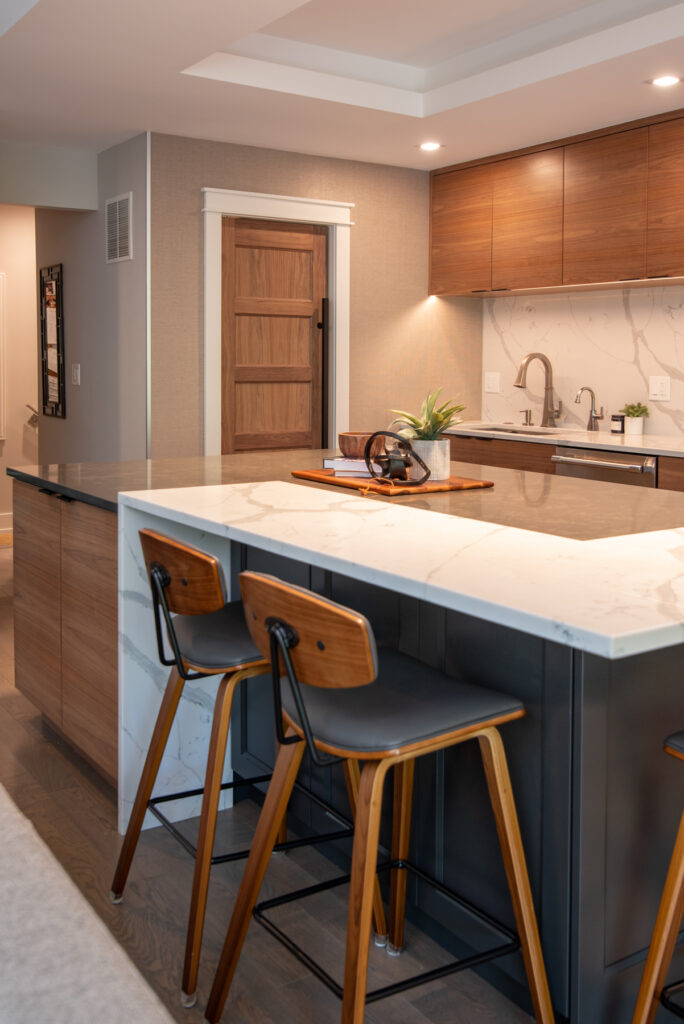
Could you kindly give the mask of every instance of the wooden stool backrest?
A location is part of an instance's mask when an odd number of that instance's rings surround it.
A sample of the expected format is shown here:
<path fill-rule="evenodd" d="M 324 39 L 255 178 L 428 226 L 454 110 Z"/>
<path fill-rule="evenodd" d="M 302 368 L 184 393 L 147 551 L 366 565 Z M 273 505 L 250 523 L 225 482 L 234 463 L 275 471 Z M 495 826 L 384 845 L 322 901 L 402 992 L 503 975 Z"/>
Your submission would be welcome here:
<path fill-rule="evenodd" d="M 139 531 L 140 539 L 147 570 L 150 577 L 153 568 L 158 565 L 169 579 L 162 591 L 169 611 L 173 614 L 188 615 L 206 614 L 220 609 L 226 604 L 218 560 L 213 556 L 151 530 L 145 529 Z"/>
<path fill-rule="evenodd" d="M 270 658 L 270 636 L 266 622 L 274 619 L 284 623 L 296 632 L 298 640 L 295 646 L 289 648 L 289 655 L 299 682 L 326 688 L 345 688 L 372 683 L 377 676 L 377 657 L 372 627 L 363 615 L 311 592 L 267 575 L 248 571 L 239 575 L 246 621 L 253 640 L 265 657 Z"/>

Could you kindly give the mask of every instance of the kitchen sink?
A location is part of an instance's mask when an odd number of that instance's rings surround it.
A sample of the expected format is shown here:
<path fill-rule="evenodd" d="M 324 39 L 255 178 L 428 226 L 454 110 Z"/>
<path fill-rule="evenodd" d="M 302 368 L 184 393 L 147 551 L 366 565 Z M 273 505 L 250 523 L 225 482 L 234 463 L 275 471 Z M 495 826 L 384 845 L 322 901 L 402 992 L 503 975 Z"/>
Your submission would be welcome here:
<path fill-rule="evenodd" d="M 561 428 L 557 427 L 552 427 L 530 426 L 511 424 L 474 423 L 472 424 L 460 424 L 458 429 L 465 430 L 475 430 L 475 431 L 530 435 L 544 435 L 557 433 Z"/>

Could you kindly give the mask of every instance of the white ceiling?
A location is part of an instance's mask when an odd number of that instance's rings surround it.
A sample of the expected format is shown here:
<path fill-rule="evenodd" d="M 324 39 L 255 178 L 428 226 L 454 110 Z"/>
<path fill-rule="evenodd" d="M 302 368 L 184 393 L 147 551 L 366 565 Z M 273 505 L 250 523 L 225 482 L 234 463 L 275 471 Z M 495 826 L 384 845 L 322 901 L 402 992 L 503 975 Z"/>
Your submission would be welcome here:
<path fill-rule="evenodd" d="M 0 138 L 102 149 L 145 130 L 427 169 L 684 106 L 684 84 L 663 92 L 645 81 L 664 71 L 684 74 L 684 3 L 664 0 L 486 0 L 470 5 L 447 0 L 313 0 L 305 4 L 294 0 L 129 0 L 0 0 Z M 425 155 L 416 146 L 430 137 L 445 145 L 437 154 Z"/>

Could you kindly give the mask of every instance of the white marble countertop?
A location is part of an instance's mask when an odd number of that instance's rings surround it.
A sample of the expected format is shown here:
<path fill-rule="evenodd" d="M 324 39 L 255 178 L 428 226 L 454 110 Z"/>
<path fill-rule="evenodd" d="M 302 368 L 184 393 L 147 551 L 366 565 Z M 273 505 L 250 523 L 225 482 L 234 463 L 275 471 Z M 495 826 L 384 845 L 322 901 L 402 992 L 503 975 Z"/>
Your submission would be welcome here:
<path fill-rule="evenodd" d="M 487 425 L 481 421 L 474 421 L 470 423 L 464 422 L 450 429 L 449 434 L 498 438 L 502 440 L 524 441 L 573 447 L 592 448 L 628 452 L 645 455 L 658 455 L 684 458 L 684 435 L 659 435 L 646 433 L 638 437 L 610 433 L 610 429 L 590 431 L 559 427 L 553 428 L 547 433 L 539 433 L 543 428 L 532 426 L 528 428 L 516 423 L 509 424 L 515 428 L 515 433 L 487 429 Z"/>
<path fill-rule="evenodd" d="M 362 498 L 358 495 L 279 481 L 122 493 L 119 503 L 183 525 L 280 554 L 608 658 L 619 658 L 684 642 L 684 502 L 681 529 L 582 541 Z"/>

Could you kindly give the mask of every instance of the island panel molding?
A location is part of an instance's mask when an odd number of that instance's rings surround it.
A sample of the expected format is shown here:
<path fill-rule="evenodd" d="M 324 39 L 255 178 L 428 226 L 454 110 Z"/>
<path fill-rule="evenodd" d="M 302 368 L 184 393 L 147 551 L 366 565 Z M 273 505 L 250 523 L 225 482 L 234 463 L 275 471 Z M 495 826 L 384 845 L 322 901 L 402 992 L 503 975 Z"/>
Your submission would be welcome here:
<path fill-rule="evenodd" d="M 224 216 L 247 217 L 270 220 L 328 225 L 328 294 L 330 298 L 330 341 L 332 356 L 330 363 L 328 436 L 332 437 L 349 428 L 350 369 L 349 361 L 350 332 L 350 250 L 351 212 L 353 203 L 203 187 L 202 193 L 204 228 L 204 455 L 217 455 L 221 453 L 221 423 L 222 401 L 221 391 L 222 281 L 222 220 Z"/>

